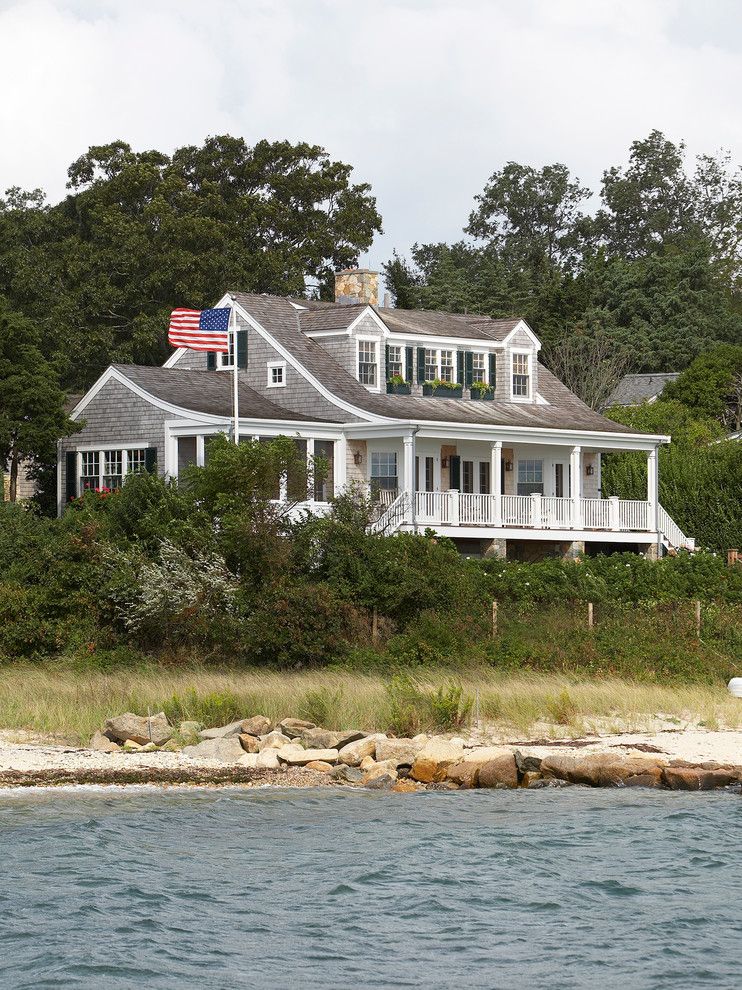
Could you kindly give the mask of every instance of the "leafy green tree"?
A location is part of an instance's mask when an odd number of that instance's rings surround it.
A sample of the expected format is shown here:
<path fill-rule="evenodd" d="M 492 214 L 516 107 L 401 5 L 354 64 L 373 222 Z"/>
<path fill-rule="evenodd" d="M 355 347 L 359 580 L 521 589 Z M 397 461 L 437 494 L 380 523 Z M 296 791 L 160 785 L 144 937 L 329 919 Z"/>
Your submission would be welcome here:
<path fill-rule="evenodd" d="M 0 301 L 0 465 L 8 464 L 10 485 L 9 498 L 11 502 L 16 501 L 19 470 L 22 464 L 32 477 L 37 477 L 44 467 L 55 462 L 57 440 L 80 428 L 68 418 L 64 408 L 65 396 L 59 385 L 55 369 L 42 355 L 39 345 L 39 334 L 31 322 L 12 312 Z"/>
<path fill-rule="evenodd" d="M 742 427 L 742 345 L 716 347 L 697 357 L 677 379 L 664 387 L 663 396 L 681 402 L 696 414 L 715 418 L 730 430 L 739 431 Z"/>
<path fill-rule="evenodd" d="M 664 392 L 662 398 L 652 403 L 646 402 L 639 405 L 626 407 L 616 406 L 606 410 L 605 416 L 636 431 L 671 436 L 673 445 L 680 447 L 703 447 L 724 437 L 724 431 L 716 419 L 708 416 L 700 415 L 678 400 L 664 398 Z"/>

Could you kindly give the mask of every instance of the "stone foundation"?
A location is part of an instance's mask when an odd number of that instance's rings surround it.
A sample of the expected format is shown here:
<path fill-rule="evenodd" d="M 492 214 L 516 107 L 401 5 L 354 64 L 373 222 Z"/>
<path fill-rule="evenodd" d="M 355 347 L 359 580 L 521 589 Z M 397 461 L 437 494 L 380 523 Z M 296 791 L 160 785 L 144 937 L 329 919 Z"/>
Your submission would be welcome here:
<path fill-rule="evenodd" d="M 488 540 L 483 541 L 482 548 L 482 553 L 483 557 L 492 557 L 500 559 L 506 559 L 507 555 L 507 539 L 495 538 L 490 541 Z"/>

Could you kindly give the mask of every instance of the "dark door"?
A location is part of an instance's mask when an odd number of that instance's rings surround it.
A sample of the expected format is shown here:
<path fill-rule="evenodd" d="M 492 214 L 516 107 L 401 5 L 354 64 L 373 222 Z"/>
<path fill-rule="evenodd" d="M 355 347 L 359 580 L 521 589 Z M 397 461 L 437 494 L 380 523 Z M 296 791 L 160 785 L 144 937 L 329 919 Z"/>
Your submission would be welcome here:
<path fill-rule="evenodd" d="M 453 490 L 460 490 L 461 484 L 461 457 L 457 455 L 452 455 L 449 460 L 450 470 L 450 482 L 449 487 Z"/>

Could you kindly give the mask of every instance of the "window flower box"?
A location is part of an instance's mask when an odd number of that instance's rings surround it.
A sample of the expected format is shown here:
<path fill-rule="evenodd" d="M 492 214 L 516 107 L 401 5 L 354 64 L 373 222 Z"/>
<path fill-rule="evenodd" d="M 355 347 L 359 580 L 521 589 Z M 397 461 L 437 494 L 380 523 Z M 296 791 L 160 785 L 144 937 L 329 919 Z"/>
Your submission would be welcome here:
<path fill-rule="evenodd" d="M 483 382 L 475 382 L 471 384 L 470 392 L 470 396 L 472 400 L 487 401 L 493 401 L 495 393 L 494 387 Z"/>
<path fill-rule="evenodd" d="M 411 394 L 411 384 L 399 376 L 395 375 L 386 382 L 386 390 L 387 394 L 407 395 Z"/>
<path fill-rule="evenodd" d="M 447 382 L 438 379 L 423 383 L 423 395 L 428 396 L 448 398 L 461 398 L 463 395 L 463 386 L 459 383 L 451 382 Z"/>

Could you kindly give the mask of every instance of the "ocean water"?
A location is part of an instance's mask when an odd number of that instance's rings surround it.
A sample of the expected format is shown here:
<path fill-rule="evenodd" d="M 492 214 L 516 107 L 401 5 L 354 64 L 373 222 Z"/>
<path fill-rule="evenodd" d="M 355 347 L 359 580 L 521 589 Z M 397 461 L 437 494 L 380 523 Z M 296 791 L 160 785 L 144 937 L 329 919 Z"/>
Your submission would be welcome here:
<path fill-rule="evenodd" d="M 169 790 L 140 788 L 0 792 L 0 988 L 109 988 L 113 990 L 297 988 L 529 988 L 742 988 L 742 797 L 730 793 L 692 794 L 617 790 L 485 791 L 399 795 L 357 790 Z"/>

